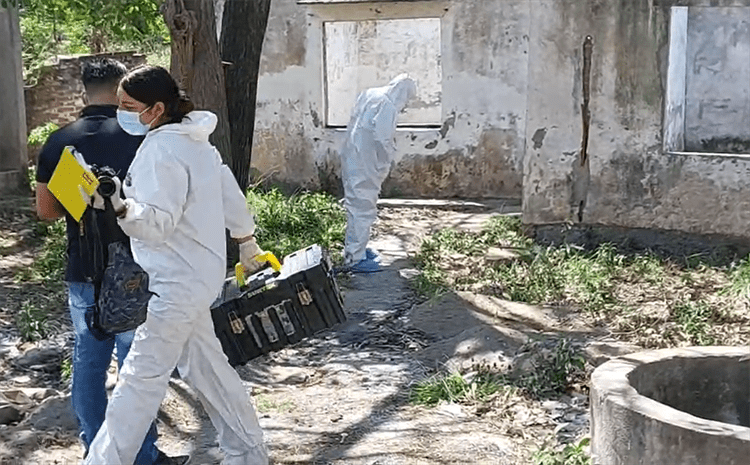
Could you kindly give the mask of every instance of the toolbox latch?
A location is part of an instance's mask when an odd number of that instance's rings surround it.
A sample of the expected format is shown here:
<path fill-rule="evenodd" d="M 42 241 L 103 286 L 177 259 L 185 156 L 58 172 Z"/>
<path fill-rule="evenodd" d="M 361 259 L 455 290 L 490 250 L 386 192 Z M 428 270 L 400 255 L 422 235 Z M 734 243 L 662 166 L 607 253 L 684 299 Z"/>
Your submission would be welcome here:
<path fill-rule="evenodd" d="M 286 300 L 275 306 L 276 313 L 280 321 L 285 334 L 288 336 L 292 336 L 296 331 L 290 317 L 287 312 L 285 307 L 288 303 L 291 307 L 291 300 Z"/>
<path fill-rule="evenodd" d="M 279 337 L 274 325 L 270 317 L 268 309 L 272 307 L 268 307 L 257 313 L 261 323 L 263 330 L 268 338 L 269 342 L 274 343 L 279 341 Z"/>
<path fill-rule="evenodd" d="M 305 283 L 296 283 L 296 289 L 297 293 L 300 303 L 305 306 L 309 305 L 314 301 L 310 292 L 304 284 Z"/>
<path fill-rule="evenodd" d="M 249 315 L 245 317 L 246 324 L 258 348 L 262 348 L 263 344 L 253 324 L 252 319 L 252 315 Z"/>
<path fill-rule="evenodd" d="M 234 311 L 229 311 L 228 316 L 229 320 L 231 329 L 234 334 L 241 334 L 244 330 L 244 326 L 241 320 L 238 316 Z"/>

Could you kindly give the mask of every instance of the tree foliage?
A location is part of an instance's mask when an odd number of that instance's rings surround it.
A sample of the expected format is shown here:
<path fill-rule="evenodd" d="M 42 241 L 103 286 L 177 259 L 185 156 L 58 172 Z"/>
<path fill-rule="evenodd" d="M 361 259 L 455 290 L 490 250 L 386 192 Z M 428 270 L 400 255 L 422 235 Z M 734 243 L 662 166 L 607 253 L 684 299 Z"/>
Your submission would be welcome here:
<path fill-rule="evenodd" d="M 163 22 L 159 9 L 163 0 L 1 0 L 4 7 L 15 7 L 19 9 L 25 79 L 33 81 L 37 71 L 52 56 L 61 54 L 70 55 L 134 49 L 143 52 L 148 52 L 157 45 L 169 40 L 169 34 Z"/>

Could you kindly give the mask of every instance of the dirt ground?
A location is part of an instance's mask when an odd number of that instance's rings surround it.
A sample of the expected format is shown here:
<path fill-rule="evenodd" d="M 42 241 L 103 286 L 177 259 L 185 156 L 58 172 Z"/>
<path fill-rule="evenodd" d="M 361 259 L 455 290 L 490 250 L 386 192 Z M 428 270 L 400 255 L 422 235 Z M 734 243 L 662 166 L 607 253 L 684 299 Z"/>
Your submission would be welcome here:
<path fill-rule="evenodd" d="M 344 293 L 347 322 L 296 345 L 259 358 L 238 369 L 256 405 L 272 460 L 276 464 L 399 465 L 442 464 L 528 464 L 532 453 L 546 442 L 570 441 L 588 434 L 588 401 L 585 389 L 551 401 L 535 402 L 511 393 L 496 396 L 489 404 L 475 405 L 445 403 L 432 408 L 413 406 L 408 401 L 412 385 L 442 367 L 472 367 L 481 361 L 510 369 L 523 369 L 530 341 L 545 342 L 565 335 L 586 352 L 592 365 L 636 348 L 612 341 L 604 330 L 578 316 L 556 309 L 529 306 L 465 292 L 449 294 L 433 301 L 418 297 L 409 285 L 415 271 L 412 257 L 424 236 L 441 227 L 478 228 L 492 214 L 518 214 L 519 203 L 415 202 L 382 201 L 371 246 L 380 251 L 385 270 L 371 275 L 340 276 L 339 284 Z M 77 440 L 75 419 L 71 412 L 69 387 L 61 379 L 61 362 L 71 351 L 73 336 L 65 317 L 61 317 L 59 335 L 34 343 L 22 343 L 12 321 L 25 292 L 46 293 L 45 287 L 28 288 L 14 282 L 14 273 L 31 262 L 33 251 L 28 245 L 31 211 L 7 206 L 1 221 L 0 268 L 0 391 L 5 399 L 0 405 L 0 419 L 5 414 L 17 416 L 0 428 L 0 464 L 76 464 L 83 454 Z M 170 454 L 191 454 L 190 464 L 218 464 L 222 460 L 214 429 L 190 388 L 179 379 L 172 379 L 158 418 L 161 448 Z M 66 303 L 59 302 L 61 316 Z M 110 385 L 116 380 L 112 369 Z"/>

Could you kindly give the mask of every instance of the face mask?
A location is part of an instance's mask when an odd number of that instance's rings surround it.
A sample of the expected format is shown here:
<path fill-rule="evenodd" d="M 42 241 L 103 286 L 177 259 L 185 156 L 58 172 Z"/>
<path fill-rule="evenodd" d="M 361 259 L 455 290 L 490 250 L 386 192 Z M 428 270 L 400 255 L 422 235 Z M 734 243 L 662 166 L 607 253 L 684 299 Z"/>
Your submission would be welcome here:
<path fill-rule="evenodd" d="M 150 129 L 150 124 L 145 124 L 141 122 L 139 118 L 142 113 L 148 110 L 148 108 L 139 113 L 132 111 L 123 110 L 118 108 L 117 111 L 117 120 L 121 128 L 127 133 L 131 135 L 138 136 L 147 134 Z"/>

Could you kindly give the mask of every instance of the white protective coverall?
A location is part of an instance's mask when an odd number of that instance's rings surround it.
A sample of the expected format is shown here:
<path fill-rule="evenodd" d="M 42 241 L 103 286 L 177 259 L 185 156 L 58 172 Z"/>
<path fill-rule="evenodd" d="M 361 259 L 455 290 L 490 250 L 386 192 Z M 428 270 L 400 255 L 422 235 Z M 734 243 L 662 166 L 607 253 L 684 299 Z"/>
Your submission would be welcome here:
<path fill-rule="evenodd" d="M 188 114 L 182 123 L 168 124 L 150 131 L 137 152 L 123 186 L 129 210 L 119 224 L 130 237 L 134 258 L 149 274 L 151 290 L 157 294 L 150 300 L 146 322 L 137 329 L 131 349 L 120 372 L 119 379 L 107 408 L 105 420 L 91 446 L 85 463 L 91 465 L 131 465 L 165 395 L 171 373 L 176 366 L 181 377 L 194 388 L 217 430 L 226 465 L 267 465 L 268 458 L 259 424 L 248 394 L 236 371 L 230 366 L 215 334 L 209 308 L 221 290 L 226 272 L 225 227 L 234 238 L 253 234 L 255 227 L 253 216 L 248 212 L 244 197 L 229 168 L 223 164 L 218 151 L 207 141 L 218 121 L 211 112 L 195 111 Z"/>
<path fill-rule="evenodd" d="M 365 258 L 371 227 L 377 217 L 377 200 L 381 186 L 388 174 L 396 151 L 394 139 L 398 115 L 405 107 L 409 100 L 416 95 L 416 83 L 403 73 L 391 81 L 387 86 L 367 89 L 358 96 L 347 129 L 346 139 L 340 154 L 345 198 L 344 203 L 347 214 L 347 220 L 344 255 L 346 264 L 356 264 Z"/>

